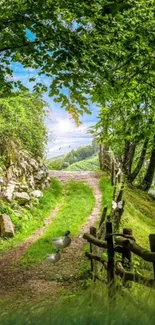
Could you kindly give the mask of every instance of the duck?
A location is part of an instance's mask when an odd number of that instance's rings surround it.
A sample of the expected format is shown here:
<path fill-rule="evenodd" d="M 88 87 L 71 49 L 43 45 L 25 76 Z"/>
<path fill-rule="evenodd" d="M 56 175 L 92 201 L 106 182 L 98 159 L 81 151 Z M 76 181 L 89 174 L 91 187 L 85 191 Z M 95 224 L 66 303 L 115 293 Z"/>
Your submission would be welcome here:
<path fill-rule="evenodd" d="M 52 242 L 54 246 L 58 249 L 63 249 L 67 247 L 71 244 L 71 238 L 69 236 L 70 232 L 71 231 L 67 230 L 64 235 L 65 236 L 54 238 L 52 238 Z"/>
<path fill-rule="evenodd" d="M 60 249 L 58 249 L 57 248 L 56 253 L 48 254 L 46 257 L 46 261 L 51 263 L 55 263 L 59 261 L 61 257 L 60 253 Z"/>

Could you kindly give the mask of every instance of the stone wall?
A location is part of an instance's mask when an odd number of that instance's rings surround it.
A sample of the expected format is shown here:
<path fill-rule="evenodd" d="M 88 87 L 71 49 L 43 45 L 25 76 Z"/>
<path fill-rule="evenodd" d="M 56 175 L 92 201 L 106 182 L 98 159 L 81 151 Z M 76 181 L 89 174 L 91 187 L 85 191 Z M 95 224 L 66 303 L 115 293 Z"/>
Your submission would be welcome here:
<path fill-rule="evenodd" d="M 49 186 L 50 180 L 47 168 L 40 158 L 35 159 L 26 151 L 19 149 L 13 142 L 9 147 L 7 155 L 7 159 L 5 165 L 0 168 L 0 199 L 11 202 L 13 200 L 17 201 L 18 205 L 25 205 L 29 206 L 33 205 L 34 199 L 38 200 L 43 195 L 42 190 Z"/>

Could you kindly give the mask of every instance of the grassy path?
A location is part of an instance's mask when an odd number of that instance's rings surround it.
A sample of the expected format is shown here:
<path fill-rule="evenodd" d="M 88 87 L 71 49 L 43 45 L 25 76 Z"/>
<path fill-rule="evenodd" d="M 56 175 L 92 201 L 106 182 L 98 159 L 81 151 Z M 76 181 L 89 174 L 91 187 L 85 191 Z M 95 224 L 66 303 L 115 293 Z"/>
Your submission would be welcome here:
<path fill-rule="evenodd" d="M 55 252 L 55 248 L 51 242 L 51 238 L 56 237 L 63 236 L 66 230 L 70 230 L 72 239 L 80 230 L 81 226 L 85 223 L 95 204 L 95 199 L 91 188 L 86 184 L 80 182 L 76 182 L 72 181 L 65 185 L 64 190 L 64 194 L 63 201 L 57 213 L 57 216 L 49 226 L 43 235 L 36 241 L 34 243 L 28 250 L 21 261 L 29 265 L 35 263 L 41 262 L 45 259 L 46 255 L 50 253 Z"/>
<path fill-rule="evenodd" d="M 57 206 L 52 212 L 50 216 L 44 220 L 44 226 L 36 231 L 35 232 L 34 234 L 27 239 L 22 243 L 16 246 L 16 247 L 9 250 L 8 253 L 5 253 L 0 256 L 0 267 L 4 268 L 5 267 L 10 267 L 20 258 L 21 258 L 32 244 L 39 239 L 39 237 L 43 235 L 46 230 L 53 221 L 53 220 L 56 216 L 60 208 L 60 204 L 57 205 Z"/>
<path fill-rule="evenodd" d="M 89 227 L 93 225 L 98 219 L 100 215 L 101 201 L 101 194 L 99 188 L 99 175 L 92 172 L 84 172 L 80 173 L 72 172 L 55 172 L 51 171 L 51 177 L 55 177 L 64 184 L 68 183 L 70 181 L 82 181 L 82 183 L 88 184 L 92 189 L 95 197 L 96 203 L 92 213 L 88 216 L 88 208 L 87 210 L 88 201 L 83 201 L 83 210 L 81 210 L 81 216 L 85 210 L 85 216 L 81 221 L 79 228 L 74 229 L 74 225 L 72 225 L 72 220 L 75 218 L 69 220 L 68 228 L 73 228 L 71 229 L 73 236 L 71 245 L 62 255 L 61 259 L 57 265 L 50 265 L 45 262 L 41 263 L 35 267 L 30 267 L 28 262 L 26 268 L 22 263 L 11 269 L 9 263 L 4 265 L 0 272 L 0 281 L 2 284 L 0 288 L 0 297 L 7 297 L 13 295 L 21 295 L 26 299 L 29 297 L 37 297 L 45 295 L 51 295 L 54 299 L 55 294 L 60 295 L 62 294 L 62 290 L 67 287 L 69 288 L 75 285 L 75 281 L 80 281 L 79 274 L 79 267 L 83 260 L 84 256 L 82 248 L 84 243 L 82 236 L 84 232 L 89 230 Z M 39 251 L 39 246 L 38 244 L 42 236 L 42 229 L 25 243 L 26 246 L 30 247 L 25 255 L 27 261 L 33 257 L 36 250 Z M 53 225 L 58 222 L 57 217 L 61 219 L 64 212 L 65 211 L 64 219 L 68 212 L 67 204 L 70 202 L 70 198 L 61 211 L 61 209 L 55 210 L 54 215 Z M 45 229 L 45 238 L 43 234 L 43 237 L 45 244 L 44 248 L 47 248 L 49 240 L 53 234 L 52 225 Z M 74 200 L 70 203 L 76 205 L 75 211 L 79 209 L 76 193 L 73 193 Z M 42 259 L 46 249 L 39 253 L 38 261 Z M 19 255 L 15 255 L 14 262 L 20 255 L 20 249 L 19 251 Z M 25 248 L 21 250 L 21 257 L 25 252 Z M 79 198 L 79 202 L 81 203 L 83 197 Z M 63 227 L 66 231 L 66 222 Z M 56 219 L 55 217 L 56 211 L 58 213 Z M 31 246 L 33 239 L 35 243 Z M 73 208 L 71 211 L 74 212 Z"/>

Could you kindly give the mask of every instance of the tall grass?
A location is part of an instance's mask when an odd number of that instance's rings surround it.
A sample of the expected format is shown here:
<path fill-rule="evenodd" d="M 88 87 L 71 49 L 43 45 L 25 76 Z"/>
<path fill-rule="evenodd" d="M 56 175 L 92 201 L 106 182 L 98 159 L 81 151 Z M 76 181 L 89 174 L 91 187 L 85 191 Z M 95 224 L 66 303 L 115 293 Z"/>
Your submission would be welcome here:
<path fill-rule="evenodd" d="M 26 306 L 13 311 L 5 311 L 5 304 L 1 305 L 1 313 L 0 324 L 4 325 L 46 325 L 94 325 L 154 325 L 155 321 L 154 305 L 155 301 L 155 295 L 151 290 L 149 296 L 139 293 L 136 298 L 130 297 L 123 292 L 118 296 L 116 305 L 108 306 L 106 287 L 100 288 L 100 286 L 94 288 L 91 286 L 87 293 L 79 297 L 73 298 L 66 302 L 64 301 L 58 306 L 51 304 L 46 300 L 39 304 L 27 304 Z"/>

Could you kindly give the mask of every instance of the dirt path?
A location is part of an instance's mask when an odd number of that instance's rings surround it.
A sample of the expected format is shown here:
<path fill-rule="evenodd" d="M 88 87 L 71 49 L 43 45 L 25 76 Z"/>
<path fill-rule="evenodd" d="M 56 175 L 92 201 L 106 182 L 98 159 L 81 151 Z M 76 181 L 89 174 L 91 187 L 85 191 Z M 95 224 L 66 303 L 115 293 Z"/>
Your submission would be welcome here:
<path fill-rule="evenodd" d="M 61 205 L 57 205 L 57 206 L 52 212 L 50 216 L 44 220 L 44 226 L 36 231 L 35 232 L 34 234 L 27 239 L 22 243 L 18 245 L 14 248 L 10 249 L 7 253 L 4 253 L 0 254 L 0 269 L 3 268 L 10 268 L 17 260 L 23 256 L 28 248 L 42 235 L 43 235 L 46 230 L 56 216 L 59 210 L 60 206 Z"/>
<path fill-rule="evenodd" d="M 72 285 L 79 277 L 79 266 L 84 258 L 82 248 L 85 242 L 83 239 L 83 233 L 89 230 L 89 228 L 99 219 L 101 204 L 101 194 L 98 187 L 99 177 L 97 173 L 91 172 L 67 172 L 51 171 L 49 176 L 55 177 L 63 183 L 66 183 L 71 180 L 80 181 L 87 183 L 92 187 L 95 196 L 96 202 L 95 208 L 85 224 L 81 229 L 80 233 L 76 237 L 72 238 L 72 243 L 70 247 L 68 247 L 62 255 L 61 260 L 55 265 L 44 262 L 42 263 L 34 269 L 26 270 L 22 267 L 14 268 L 13 263 L 21 257 L 32 243 L 36 241 L 44 232 L 49 224 L 57 214 L 59 207 L 54 210 L 50 218 L 46 219 L 46 226 L 36 232 L 28 239 L 24 243 L 9 251 L 7 255 L 0 257 L 1 268 L 0 273 L 0 294 L 5 295 L 7 289 L 11 293 L 24 293 L 24 295 L 33 296 L 40 295 L 40 293 L 53 293 L 55 294 L 63 289 Z"/>

